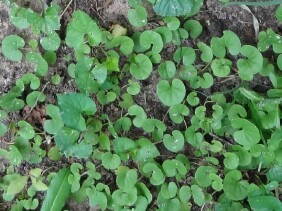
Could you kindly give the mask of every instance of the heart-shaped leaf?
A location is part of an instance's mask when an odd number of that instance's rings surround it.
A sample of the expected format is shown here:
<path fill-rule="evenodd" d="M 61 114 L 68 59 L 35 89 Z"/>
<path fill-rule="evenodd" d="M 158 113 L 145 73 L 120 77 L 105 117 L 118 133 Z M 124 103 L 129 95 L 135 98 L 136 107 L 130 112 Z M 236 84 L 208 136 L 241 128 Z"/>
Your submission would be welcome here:
<path fill-rule="evenodd" d="M 152 68 L 152 63 L 148 57 L 146 55 L 142 54 L 138 54 L 134 59 L 134 62 L 130 64 L 130 72 L 132 75 L 134 77 L 139 80 L 143 80 L 147 79 L 150 75 L 152 71 L 153 67 Z"/>
<path fill-rule="evenodd" d="M 182 47 L 178 49 L 173 56 L 173 58 L 176 62 L 180 62 L 182 59 L 183 64 L 187 66 L 188 66 L 194 63 L 195 59 L 196 59 L 196 55 L 194 49 L 189 47 Z"/>
<path fill-rule="evenodd" d="M 2 52 L 5 57 L 12 61 L 21 61 L 22 59 L 22 53 L 19 49 L 24 47 L 25 45 L 25 41 L 20 37 L 16 35 L 9 35 L 11 36 L 6 36 L 2 41 Z"/>
<path fill-rule="evenodd" d="M 242 129 L 235 132 L 234 132 L 233 136 L 236 142 L 242 145 L 245 149 L 249 149 L 260 141 L 261 137 L 260 138 L 260 133 L 258 129 L 254 124 L 249 121 L 245 119 L 240 118 L 236 118 L 236 119 L 231 120 L 231 124 L 233 128 L 237 129 L 241 129 L 240 128 Z"/>
<path fill-rule="evenodd" d="M 128 12 L 128 20 L 130 23 L 131 24 L 136 27 L 141 27 L 146 25 L 147 23 L 147 13 L 146 9 L 142 6 L 138 5 L 136 5 L 134 9 L 130 9 Z"/>
<path fill-rule="evenodd" d="M 203 28 L 201 24 L 200 25 L 199 21 L 195 20 L 189 20 L 185 22 L 183 28 L 189 32 L 190 36 L 194 39 L 195 39 L 200 36 L 200 35 L 202 32 Z"/>
<path fill-rule="evenodd" d="M 144 50 L 150 49 L 152 45 L 152 47 L 151 51 L 155 53 L 160 53 L 163 48 L 163 44 L 162 37 L 156 32 L 151 30 L 147 30 L 147 31 L 142 32 L 140 36 L 140 44 Z"/>
<path fill-rule="evenodd" d="M 253 75 L 261 71 L 261 70 L 263 66 L 263 58 L 261 54 L 258 49 L 252 46 L 248 45 L 245 45 L 241 48 L 240 53 L 245 57 L 247 57 L 247 59 L 239 59 L 237 62 L 237 66 L 239 71 L 239 75 L 241 79 L 249 81 L 253 79 Z"/>
<path fill-rule="evenodd" d="M 180 104 L 183 100 L 185 96 L 186 92 L 185 86 L 184 85 L 182 81 L 178 79 L 173 79 L 171 85 L 170 85 L 168 81 L 164 80 L 162 80 L 158 83 L 157 88 L 157 94 L 160 100 L 163 104 L 167 106 L 171 106 L 176 104 Z"/>
<path fill-rule="evenodd" d="M 163 140 L 163 142 L 165 146 L 169 151 L 173 152 L 177 152 L 184 148 L 184 138 L 183 134 L 179 131 L 178 130 L 174 130 L 173 132 L 172 130 L 172 136 L 168 134 L 164 135 Z"/>
<path fill-rule="evenodd" d="M 169 110 L 169 115 L 171 120 L 175 123 L 179 124 L 183 122 L 184 118 L 184 116 L 190 115 L 189 114 L 189 108 L 185 105 L 181 104 L 177 104 L 172 106 L 171 107 Z"/>
<path fill-rule="evenodd" d="M 96 111 L 96 105 L 94 101 L 92 99 L 85 95 L 80 93 L 71 93 L 67 94 L 59 94 L 57 95 L 59 108 L 60 108 L 60 112 L 65 125 L 77 130 L 82 131 L 86 130 L 86 124 L 82 114 L 91 115 L 95 113 Z"/>
<path fill-rule="evenodd" d="M 60 37 L 59 36 L 55 31 L 52 31 L 50 32 L 44 37 L 40 39 L 40 42 L 43 48 L 48 51 L 55 51 L 59 48 L 61 41 Z"/>

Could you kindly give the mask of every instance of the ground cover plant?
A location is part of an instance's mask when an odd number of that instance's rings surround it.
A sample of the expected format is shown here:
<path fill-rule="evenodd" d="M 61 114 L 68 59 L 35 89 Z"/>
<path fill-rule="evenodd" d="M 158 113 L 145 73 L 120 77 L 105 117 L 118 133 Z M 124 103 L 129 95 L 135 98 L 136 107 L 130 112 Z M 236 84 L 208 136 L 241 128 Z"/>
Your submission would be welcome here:
<path fill-rule="evenodd" d="M 1 42 L 1 54 L 13 62 L 26 61 L 35 67 L 19 78 L 11 89 L 0 97 L 0 135 L 7 144 L 6 148 L 0 149 L 0 155 L 7 161 L 0 174 L 1 207 L 9 203 L 9 210 L 33 210 L 54 211 L 63 210 L 68 199 L 104 210 L 219 210 L 282 210 L 281 196 L 282 192 L 282 138 L 280 106 L 281 102 L 282 36 L 272 29 L 259 32 L 256 46 L 241 43 L 240 37 L 230 30 L 223 31 L 221 37 L 213 37 L 207 44 L 198 39 L 203 29 L 201 23 L 193 18 L 203 4 L 202 0 L 173 1 L 157 0 L 148 1 L 161 22 L 158 26 L 150 25 L 148 13 L 143 1 L 129 0 L 128 22 L 133 26 L 114 25 L 111 29 L 104 28 L 84 11 L 74 10 L 62 37 L 60 19 L 65 10 L 54 2 L 43 5 L 40 12 L 10 2 L 10 22 L 21 30 L 29 30 L 32 34 L 31 38 L 20 34 L 7 35 Z M 65 72 L 68 81 L 73 81 L 76 87 L 74 91 L 66 93 L 57 90 L 54 103 L 47 100 L 46 86 L 57 86 L 64 82 L 59 73 L 49 71 L 49 67 L 63 59 L 69 65 Z M 152 91 L 158 101 L 156 105 L 136 103 L 143 94 L 144 85 L 152 76 L 156 85 Z M 270 84 L 262 89 L 255 87 L 251 83 L 257 78 L 262 78 Z M 64 58 L 57 57 L 61 47 L 68 48 L 70 53 Z M 158 116 L 150 116 L 145 105 L 160 110 Z M 278 6 L 275 15 L 278 21 L 282 21 L 282 7 Z M 9 114 L 21 113 L 22 119 L 9 120 Z M 50 168 L 42 168 L 41 164 L 47 160 L 52 163 Z M 19 170 L 24 163 L 29 168 L 23 172 Z M 64 164 L 53 168 L 59 161 Z"/>

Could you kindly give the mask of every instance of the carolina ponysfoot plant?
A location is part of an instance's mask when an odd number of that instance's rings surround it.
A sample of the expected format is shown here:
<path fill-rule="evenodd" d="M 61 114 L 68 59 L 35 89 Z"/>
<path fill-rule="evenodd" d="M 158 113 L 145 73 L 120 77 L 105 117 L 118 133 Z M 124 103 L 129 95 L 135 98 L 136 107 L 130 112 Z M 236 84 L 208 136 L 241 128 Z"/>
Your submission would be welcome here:
<path fill-rule="evenodd" d="M 8 59 L 20 61 L 24 58 L 29 62 L 36 64 L 35 73 L 26 73 L 18 80 L 9 92 L 2 95 L 0 99 L 0 136 L 11 137 L 9 148 L 0 150 L 0 154 L 10 162 L 3 170 L 0 185 L 3 200 L 13 203 L 11 210 L 38 209 L 39 203 L 42 211 L 61 210 L 69 197 L 79 203 L 88 201 L 90 206 L 97 206 L 102 210 L 188 210 L 199 205 L 202 209 L 227 210 L 282 210 L 282 205 L 279 199 L 281 193 L 282 149 L 281 140 L 282 134 L 280 122 L 282 51 L 282 37 L 271 29 L 260 32 L 258 46 L 242 45 L 238 36 L 230 30 L 224 31 L 222 37 L 213 37 L 209 43 L 198 42 L 196 46 L 184 45 L 185 39 L 198 39 L 203 29 L 198 21 L 190 19 L 182 21 L 175 17 L 166 17 L 163 25 L 150 30 L 138 31 L 129 36 L 126 29 L 119 25 L 115 25 L 112 31 L 105 30 L 83 11 L 74 11 L 67 27 L 65 43 L 73 52 L 68 60 L 68 79 L 75 82 L 78 92 L 64 93 L 56 93 L 57 104 L 47 102 L 44 80 L 48 75 L 48 61 L 56 61 L 56 50 L 62 43 L 56 39 L 59 7 L 52 5 L 39 14 L 24 8 L 13 7 L 11 21 L 15 26 L 30 27 L 39 34 L 28 42 L 19 35 L 10 35 L 2 40 L 2 52 Z M 168 111 L 158 118 L 154 117 L 155 113 L 146 113 L 146 104 L 138 103 L 138 97 L 145 94 L 142 81 L 150 79 L 153 73 L 157 78 L 154 85 L 158 103 Z M 63 156 L 76 159 L 63 166 L 56 166 L 57 171 L 46 168 L 32 168 L 25 172 L 18 172 L 18 168 L 24 161 L 33 164 L 42 164 L 43 158 L 52 161 L 59 161 Z M 130 21 L 136 26 L 145 26 L 147 19 L 141 1 L 129 1 L 134 10 L 129 12 Z M 251 83 L 255 77 L 263 77 L 270 82 L 269 89 L 262 94 L 251 89 Z M 23 119 L 12 121 L 7 125 L 7 116 L 10 112 L 29 111 Z M 120 108 L 120 115 L 105 114 L 103 108 L 110 105 Z M 45 119 L 41 121 L 27 119 L 35 111 Z M 262 57 L 265 50 L 273 54 L 274 62 Z M 60 81 L 60 76 L 54 74 L 51 81 L 55 87 Z M 233 88 L 221 90 L 220 86 L 235 81 Z M 46 198 L 40 203 L 38 192 L 46 191 Z M 175 50 L 170 57 L 166 50 L 166 46 L 173 46 Z M 281 17 L 280 8 L 275 16 Z"/>

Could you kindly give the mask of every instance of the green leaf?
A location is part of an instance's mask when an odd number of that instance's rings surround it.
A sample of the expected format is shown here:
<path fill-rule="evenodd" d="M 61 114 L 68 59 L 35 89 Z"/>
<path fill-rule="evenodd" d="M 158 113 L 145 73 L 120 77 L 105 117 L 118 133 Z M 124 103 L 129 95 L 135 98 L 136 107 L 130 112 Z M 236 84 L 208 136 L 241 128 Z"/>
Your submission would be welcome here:
<path fill-rule="evenodd" d="M 160 155 L 160 153 L 156 146 L 149 140 L 145 138 L 140 138 L 137 142 L 137 151 L 133 158 L 138 161 L 145 162 L 156 157 Z"/>
<path fill-rule="evenodd" d="M 52 31 L 50 32 L 49 33 L 45 35 L 47 36 L 41 38 L 40 41 L 40 43 L 45 50 L 50 51 L 56 51 L 60 46 L 61 40 L 59 36 L 55 31 Z"/>
<path fill-rule="evenodd" d="M 61 80 L 61 78 L 59 74 L 56 74 L 51 77 L 51 82 L 55 85 L 56 85 L 60 84 Z"/>
<path fill-rule="evenodd" d="M 129 23 L 136 27 L 142 27 L 146 25 L 147 23 L 147 13 L 146 9 L 142 6 L 137 5 L 134 9 L 130 9 L 128 12 L 128 19 Z"/>
<path fill-rule="evenodd" d="M 70 174 L 70 170 L 65 168 L 63 168 L 55 175 L 51 181 L 51 182 L 41 208 L 41 211 L 57 211 L 62 209 L 70 193 L 71 186 L 68 182 L 68 177 Z"/>
<path fill-rule="evenodd" d="M 106 43 L 106 47 L 108 48 L 112 48 L 120 46 L 120 50 L 124 55 L 128 55 L 133 52 L 134 43 L 132 39 L 126 36 L 118 36 L 120 37 L 113 38 L 110 42 Z"/>
<path fill-rule="evenodd" d="M 234 132 L 233 136 L 236 142 L 242 145 L 243 145 L 244 148 L 248 150 L 249 149 L 260 141 L 261 138 L 260 135 L 258 128 L 254 124 L 247 120 L 245 119 L 237 118 L 230 121 L 233 128 L 237 129 L 241 129 L 240 128 L 242 129 L 235 132 Z"/>
<path fill-rule="evenodd" d="M 35 134 L 35 132 L 33 128 L 28 122 L 22 120 L 18 122 L 18 125 L 20 128 L 19 132 L 20 136 L 24 138 L 24 139 L 28 139 L 28 140 L 33 138 Z"/>
<path fill-rule="evenodd" d="M 200 101 L 198 97 L 197 96 L 197 92 L 190 92 L 187 97 L 187 101 L 191 106 L 195 106 L 198 105 Z"/>
<path fill-rule="evenodd" d="M 158 69 L 158 71 L 162 79 L 166 80 L 170 79 L 174 77 L 176 72 L 176 68 L 175 64 L 171 61 L 166 61 L 163 63 L 161 63 Z"/>
<path fill-rule="evenodd" d="M 275 14 L 276 19 L 280 22 L 282 22 L 282 6 L 281 5 L 277 7 Z"/>
<path fill-rule="evenodd" d="M 136 186 L 138 193 L 139 197 L 140 195 L 145 197 L 146 198 L 148 203 L 150 203 L 152 200 L 152 195 L 150 191 L 144 183 L 138 182 L 137 182 L 135 186 Z"/>
<path fill-rule="evenodd" d="M 9 35 L 11 36 L 6 36 L 2 41 L 2 52 L 5 57 L 12 61 L 16 61 L 14 62 L 21 61 L 22 59 L 22 53 L 19 49 L 24 47 L 25 45 L 25 41 L 20 37 L 16 35 Z"/>
<path fill-rule="evenodd" d="M 14 195 L 22 191 L 23 189 L 26 185 L 28 178 L 28 176 L 22 176 L 18 175 L 20 176 L 16 179 L 12 181 L 11 182 L 8 187 L 7 190 L 6 194 L 9 195 Z"/>
<path fill-rule="evenodd" d="M 132 125 L 131 120 L 131 119 L 127 117 L 121 117 L 121 118 L 117 120 L 114 124 L 114 127 L 117 133 L 121 131 L 122 129 L 124 132 L 128 132 L 130 129 Z"/>
<path fill-rule="evenodd" d="M 232 61 L 228 60 L 229 59 L 220 58 L 218 59 L 216 59 L 212 62 L 211 67 L 212 70 L 214 75 L 218 77 L 225 77 L 229 75 L 230 74 L 230 70 L 232 66 Z"/>
<path fill-rule="evenodd" d="M 225 154 L 224 152 L 224 157 L 225 157 L 223 162 L 225 167 L 229 169 L 236 169 L 238 167 L 239 163 L 239 159 L 235 153 L 227 152 Z"/>
<path fill-rule="evenodd" d="M 132 206 L 137 200 L 137 189 L 134 187 L 127 192 L 123 190 L 118 189 L 113 192 L 112 197 L 114 204 L 116 204 L 120 206 Z"/>
<path fill-rule="evenodd" d="M 243 200 L 247 195 L 248 193 L 248 189 L 249 185 L 247 181 L 241 180 L 242 176 L 241 172 L 237 170 L 233 170 L 226 174 L 226 175 L 224 179 L 223 186 L 224 193 L 226 194 L 229 199 L 239 201 L 239 200 Z"/>
<path fill-rule="evenodd" d="M 185 132 L 185 138 L 189 144 L 190 142 L 190 144 L 195 147 L 198 146 L 199 143 L 202 142 L 203 138 L 203 135 L 201 133 L 197 132 L 196 133 L 196 129 L 195 126 L 191 125 L 193 126 L 188 127 Z"/>
<path fill-rule="evenodd" d="M 179 198 L 182 203 L 187 203 L 190 199 L 192 195 L 191 190 L 191 188 L 189 186 L 185 185 L 181 187 L 178 191 L 178 196 Z"/>
<path fill-rule="evenodd" d="M 270 196 L 256 196 L 248 198 L 248 201 L 253 211 L 260 211 L 277 210 L 282 210 L 282 205 L 281 201 L 277 198 L 273 196 L 269 195 Z"/>
<path fill-rule="evenodd" d="M 135 169 L 129 169 L 128 167 L 124 166 L 120 166 L 116 171 L 116 175 L 117 175 L 116 179 L 116 183 L 118 187 L 119 188 L 125 190 L 123 191 L 128 191 L 134 187 L 137 182 L 138 177 L 137 172 Z"/>
<path fill-rule="evenodd" d="M 194 20 L 189 20 L 185 22 L 183 28 L 189 32 L 190 36 L 194 39 L 195 39 L 200 36 L 200 35 L 202 32 L 203 28 L 199 22 L 200 21 Z"/>
<path fill-rule="evenodd" d="M 94 68 L 91 70 L 93 71 L 91 71 L 94 77 L 100 85 L 104 83 L 107 77 L 107 69 L 105 65 L 103 64 L 96 64 Z"/>
<path fill-rule="evenodd" d="M 44 19 L 45 25 L 44 32 L 52 30 L 59 30 L 60 28 L 60 21 L 57 8 L 56 8 L 52 5 L 45 10 Z"/>
<path fill-rule="evenodd" d="M 79 137 L 79 132 L 70 128 L 66 127 L 64 127 L 59 130 L 56 133 L 54 137 L 57 147 L 67 156 L 75 156 L 79 158 L 86 158 L 93 152 L 92 145 L 82 142 L 78 144 L 77 141 Z"/>
<path fill-rule="evenodd" d="M 207 187 L 211 185 L 212 181 L 209 177 L 210 174 L 213 173 L 217 173 L 217 171 L 214 167 L 208 166 L 200 166 L 197 170 L 195 174 L 195 178 L 198 184 L 203 187 Z"/>
<path fill-rule="evenodd" d="M 77 130 L 82 131 L 86 130 L 86 125 L 85 120 L 82 115 L 82 114 L 91 115 L 95 113 L 96 111 L 96 105 L 94 101 L 90 98 L 83 94 L 79 93 L 70 93 L 68 94 L 57 94 L 59 109 L 60 107 L 60 112 L 65 125 Z"/>
<path fill-rule="evenodd" d="M 177 104 L 172 106 L 171 106 L 169 110 L 169 114 L 170 118 L 174 123 L 179 124 L 183 122 L 184 120 L 184 116 L 188 116 L 189 114 L 189 108 L 185 105 L 181 104 Z"/>
<path fill-rule="evenodd" d="M 143 167 L 143 172 L 146 174 L 150 174 L 150 183 L 155 186 L 159 186 L 160 185 L 165 181 L 165 177 L 162 171 L 156 164 L 152 163 L 146 163 Z"/>
<path fill-rule="evenodd" d="M 211 61 L 213 58 L 213 52 L 211 48 L 209 46 L 202 42 L 198 42 L 197 45 L 199 49 L 202 53 L 201 54 L 201 59 L 202 61 L 207 63 Z"/>
<path fill-rule="evenodd" d="M 162 39 L 164 44 L 167 44 L 171 42 L 173 37 L 172 32 L 172 31 L 167 28 L 168 27 L 162 26 L 155 29 L 155 31 L 161 35 Z"/>
<path fill-rule="evenodd" d="M 0 137 L 4 135 L 6 134 L 4 133 L 6 133 L 8 128 L 7 127 L 6 125 L 1 122 L 0 123 Z"/>
<path fill-rule="evenodd" d="M 172 136 L 168 134 L 164 135 L 163 140 L 163 142 L 166 148 L 170 151 L 175 153 L 183 149 L 184 145 L 184 137 L 180 131 L 176 130 L 175 130 L 173 131 L 172 132 Z"/>
<path fill-rule="evenodd" d="M 211 41 L 211 47 L 213 51 L 213 54 L 218 57 L 221 58 L 225 57 L 226 53 L 226 51 L 225 49 L 226 47 L 231 55 L 235 55 L 239 54 L 241 47 L 241 43 L 239 38 L 234 32 L 230 31 L 225 31 L 224 30 L 223 35 L 221 38 L 217 38 L 213 37 Z"/>
<path fill-rule="evenodd" d="M 144 122 L 147 118 L 147 116 L 143 108 L 137 105 L 132 105 L 128 110 L 128 114 L 132 116 L 136 116 L 135 117 L 133 120 L 133 125 L 137 127 L 138 128 L 142 127 L 142 126 Z"/>
<path fill-rule="evenodd" d="M 119 138 L 114 139 L 113 144 L 114 149 L 115 153 L 116 153 L 120 156 L 122 160 L 124 160 L 128 159 L 128 153 L 136 148 L 136 143 L 132 140 L 128 138 L 123 137 L 119 137 Z"/>
<path fill-rule="evenodd" d="M 86 37 L 88 42 L 91 46 L 95 46 L 99 44 L 101 42 L 102 38 L 102 34 L 98 26 L 95 21 L 90 18 L 87 14 L 82 11 L 79 11 L 79 10 L 72 13 L 72 18 L 67 28 L 66 38 L 65 40 L 67 45 L 74 48 L 74 49 L 78 49 L 85 40 L 85 36 Z"/>
<path fill-rule="evenodd" d="M 170 199 L 175 197 L 177 193 L 178 188 L 176 184 L 173 182 L 168 183 L 170 184 L 164 183 L 161 187 L 160 195 L 161 193 L 162 195 L 162 197 L 166 199 Z"/>
<path fill-rule="evenodd" d="M 148 57 L 146 55 L 142 54 L 137 54 L 139 55 L 135 56 L 134 60 L 135 61 L 130 64 L 130 72 L 134 78 L 135 77 L 138 80 L 143 80 L 147 79 L 150 75 L 153 69 L 152 63 Z"/>
<path fill-rule="evenodd" d="M 140 91 L 141 87 L 139 83 L 131 80 L 128 80 L 129 86 L 127 89 L 127 92 L 131 95 L 137 95 Z"/>
<path fill-rule="evenodd" d="M 102 159 L 102 164 L 106 169 L 110 169 L 112 170 L 118 168 L 121 163 L 120 157 L 116 154 L 112 154 L 111 152 L 105 152 L 104 154 L 103 152 Z"/>
<path fill-rule="evenodd" d="M 19 7 L 15 6 L 11 8 L 10 15 L 10 20 L 13 25 L 20 29 L 25 29 L 29 27 L 30 25 L 27 20 L 28 10 L 26 8 L 22 7 Z"/>
<path fill-rule="evenodd" d="M 163 21 L 167 24 L 167 28 L 172 31 L 174 31 L 178 29 L 180 25 L 180 22 L 178 18 L 174 17 L 167 17 L 163 19 L 165 20 Z"/>
<path fill-rule="evenodd" d="M 276 165 L 275 166 L 269 169 L 266 175 L 268 180 L 270 181 L 274 181 L 281 182 L 282 180 L 282 166 Z"/>
<path fill-rule="evenodd" d="M 205 196 L 202 189 L 197 185 L 192 185 L 191 188 L 192 195 L 195 203 L 199 206 L 202 206 L 205 202 Z"/>
<path fill-rule="evenodd" d="M 48 152 L 48 158 L 53 161 L 56 161 L 60 160 L 60 159 L 62 156 L 58 147 L 51 147 Z"/>
<path fill-rule="evenodd" d="M 194 63 L 195 59 L 196 59 L 196 55 L 194 49 L 189 47 L 182 47 L 178 49 L 176 49 L 178 50 L 174 53 L 173 58 L 176 62 L 180 62 L 182 59 L 183 64 L 187 66 L 188 66 Z"/>
<path fill-rule="evenodd" d="M 116 100 L 117 95 L 113 92 L 110 92 L 112 91 L 106 93 L 104 90 L 102 90 L 97 93 L 97 98 L 100 104 L 105 105 L 110 103 Z"/>
<path fill-rule="evenodd" d="M 184 85 L 182 81 L 178 79 L 173 79 L 171 85 L 170 85 L 168 81 L 164 80 L 162 80 L 158 83 L 157 88 L 157 94 L 160 100 L 163 104 L 167 106 L 171 106 L 177 104 L 181 104 L 181 103 L 184 99 L 186 92 L 185 86 Z"/>
<path fill-rule="evenodd" d="M 155 13 L 161 16 L 179 16 L 186 15 L 191 12 L 194 2 L 195 1 L 189 0 L 169 0 L 171 1 L 163 0 L 156 0 L 156 2 L 153 7 Z"/>
<path fill-rule="evenodd" d="M 21 93 L 17 92 L 13 92 L 13 89 L 12 91 L 6 94 L 3 94 L 0 98 L 0 105 L 3 110 L 8 111 L 16 111 L 21 110 L 24 106 L 25 104 L 23 100 L 16 98 L 21 96 Z"/>
<path fill-rule="evenodd" d="M 47 75 L 46 74 L 48 71 L 48 65 L 47 63 L 41 55 L 42 54 L 40 54 L 36 52 L 31 51 L 26 54 L 26 57 L 27 61 L 31 63 L 36 65 L 35 72 L 36 73 L 41 76 Z"/>
<path fill-rule="evenodd" d="M 51 104 L 50 104 L 46 106 L 46 114 L 48 115 L 52 118 L 51 120 L 47 120 L 45 121 L 43 126 L 45 131 L 50 134 L 54 134 L 61 129 L 64 125 L 64 123 L 61 117 L 59 108 Z"/>
<path fill-rule="evenodd" d="M 249 81 L 253 79 L 253 75 L 261 71 L 261 70 L 263 66 L 263 58 L 261 54 L 258 49 L 252 46 L 248 45 L 243 45 L 240 51 L 240 53 L 245 57 L 247 57 L 247 59 L 239 59 L 237 62 L 237 66 L 239 71 L 239 75 L 241 79 Z"/>
<path fill-rule="evenodd" d="M 40 102 L 44 102 L 46 98 L 46 97 L 42 92 L 36 91 L 34 91 L 29 94 L 28 95 L 26 99 L 26 102 L 28 106 L 33 107 L 37 105 L 39 101 Z"/>
<path fill-rule="evenodd" d="M 156 32 L 151 30 L 147 30 L 147 31 L 142 32 L 140 36 L 140 44 L 144 50 L 147 50 L 151 48 L 152 45 L 152 47 L 151 51 L 155 53 L 160 53 L 163 48 L 163 44 L 162 37 Z"/>
<path fill-rule="evenodd" d="M 28 200 L 22 200 L 23 205 L 25 209 L 30 210 L 34 210 L 38 207 L 39 203 L 38 199 L 34 198 L 36 199 L 29 198 Z"/>
<path fill-rule="evenodd" d="M 168 159 L 163 162 L 162 167 L 166 176 L 169 177 L 177 177 L 175 178 L 179 181 L 183 179 L 187 173 L 187 169 L 189 165 L 189 163 L 184 164 L 186 162 L 180 159 L 179 160 L 175 159 L 169 160 Z"/>

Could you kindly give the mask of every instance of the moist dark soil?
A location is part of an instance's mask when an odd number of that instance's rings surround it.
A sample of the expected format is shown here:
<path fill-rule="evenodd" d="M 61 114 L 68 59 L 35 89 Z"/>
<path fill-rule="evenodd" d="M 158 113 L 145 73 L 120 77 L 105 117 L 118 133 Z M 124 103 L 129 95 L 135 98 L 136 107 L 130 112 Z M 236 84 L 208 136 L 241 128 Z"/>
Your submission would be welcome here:
<path fill-rule="evenodd" d="M 193 45 L 198 41 L 209 43 L 212 37 L 221 36 L 224 30 L 231 30 L 236 33 L 244 44 L 256 45 L 257 42 L 252 13 L 258 21 L 260 31 L 270 28 L 277 32 L 282 31 L 280 26 L 274 18 L 275 7 L 249 7 L 251 13 L 238 6 L 224 7 L 215 0 L 206 0 L 199 13 L 193 18 L 200 21 L 204 29 L 202 35 L 195 41 L 187 41 L 187 45 Z M 72 12 L 79 9 L 84 11 L 98 21 L 99 25 L 104 28 L 109 29 L 115 24 L 119 24 L 127 28 L 132 33 L 135 29 L 130 26 L 126 17 L 129 7 L 126 0 L 74 0 L 61 19 L 62 29 L 60 33 L 61 38 L 64 39 L 66 26 L 70 19 Z M 58 73 L 62 77 L 62 82 L 58 85 L 48 85 L 44 92 L 47 97 L 46 103 L 56 103 L 56 93 L 63 93 L 76 91 L 74 83 L 67 75 L 67 67 L 69 63 L 62 59 L 70 52 L 69 49 L 63 46 L 58 50 L 58 62 L 54 65 L 50 66 L 48 76 L 42 82 L 42 88 L 48 82 L 54 73 Z M 156 88 L 158 76 L 154 70 L 152 76 L 147 80 L 142 83 L 141 94 L 134 98 L 135 103 L 142 106 L 149 117 L 156 118 L 162 120 L 167 110 L 159 101 L 156 92 Z M 17 79 L 27 72 L 32 72 L 33 68 L 25 61 L 16 63 L 6 60 L 0 53 L 0 95 L 8 91 L 14 84 Z M 9 23 L 9 8 L 1 0 L 0 5 L 0 41 L 6 36 L 13 34 L 19 34 L 27 38 L 31 37 L 28 31 L 19 31 Z M 59 162 L 53 162 L 44 158 L 39 167 L 45 170 L 56 171 L 63 166 L 69 166 L 74 160 L 63 159 Z M 83 204 L 77 204 L 70 200 L 64 209 L 77 211 L 84 210 L 98 210 L 89 207 L 87 202 Z M 113 121 L 120 115 L 120 110 L 114 103 L 110 106 L 105 106 L 102 112 L 107 113 Z M 205 92 L 212 92 L 229 89 L 236 85 L 236 81 L 231 80 L 223 84 L 220 83 L 212 89 Z M 268 85 L 268 81 L 263 78 L 255 78 L 253 84 L 262 92 L 266 91 L 264 87 Z M 155 15 L 150 7 L 148 7 L 149 15 L 149 28 L 159 24 Z M 36 1 L 28 0 L 22 0 L 18 3 L 31 7 L 35 10 L 40 10 L 41 5 L 35 4 Z M 37 166 L 26 163 L 24 163 L 16 169 L 22 174 Z M 24 115 L 22 111 L 10 115 L 7 122 L 22 119 Z M 7 144 L 11 141 L 8 135 L 0 139 L 0 148 L 7 148 Z M 6 163 L 4 159 L 0 158 L 0 179 L 3 175 L 3 170 Z M 64 0 L 56 0 L 64 9 L 67 5 L 68 1 Z M 175 126 L 166 117 L 165 120 L 169 129 Z M 172 56 L 173 49 L 168 49 L 166 53 L 168 58 Z M 9 204 L 5 206 L 0 205 L 0 210 L 9 210 Z M 134 131 L 133 136 L 144 135 L 139 131 Z M 189 149 L 187 149 L 187 155 L 192 154 Z M 0 204 L 4 203 L 0 199 Z M 194 210 L 199 210 L 196 206 Z"/>

